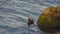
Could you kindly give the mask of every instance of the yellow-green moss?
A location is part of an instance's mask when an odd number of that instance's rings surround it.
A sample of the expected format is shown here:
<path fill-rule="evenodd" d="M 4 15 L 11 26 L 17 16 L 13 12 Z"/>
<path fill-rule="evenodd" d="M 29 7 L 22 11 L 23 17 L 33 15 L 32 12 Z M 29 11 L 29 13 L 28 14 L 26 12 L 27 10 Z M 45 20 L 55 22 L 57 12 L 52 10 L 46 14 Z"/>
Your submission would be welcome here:
<path fill-rule="evenodd" d="M 49 8 L 45 9 L 45 11 L 39 16 L 37 23 L 40 28 L 43 27 L 42 29 L 44 29 L 45 30 L 46 29 L 46 31 L 53 31 L 53 28 L 54 28 L 54 31 L 56 27 L 60 27 L 60 6 L 57 6 L 57 7 L 49 7 Z M 46 27 L 45 29 L 44 27 Z M 57 28 L 57 29 L 59 29 Z M 46 28 L 47 28 L 47 29 Z M 50 29 L 50 30 L 49 29 Z"/>

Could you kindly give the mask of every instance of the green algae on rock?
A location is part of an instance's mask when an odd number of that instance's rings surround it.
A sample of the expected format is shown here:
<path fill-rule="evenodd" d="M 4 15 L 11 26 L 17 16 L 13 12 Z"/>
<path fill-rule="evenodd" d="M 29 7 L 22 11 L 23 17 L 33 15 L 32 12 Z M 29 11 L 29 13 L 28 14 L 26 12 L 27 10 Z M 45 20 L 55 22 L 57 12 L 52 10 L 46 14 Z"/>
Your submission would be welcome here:
<path fill-rule="evenodd" d="M 60 27 L 60 6 L 55 6 L 57 7 L 52 7 L 46 8 L 44 12 L 39 16 L 37 23 L 39 28 L 44 31 L 47 32 L 53 32 L 57 31 Z"/>

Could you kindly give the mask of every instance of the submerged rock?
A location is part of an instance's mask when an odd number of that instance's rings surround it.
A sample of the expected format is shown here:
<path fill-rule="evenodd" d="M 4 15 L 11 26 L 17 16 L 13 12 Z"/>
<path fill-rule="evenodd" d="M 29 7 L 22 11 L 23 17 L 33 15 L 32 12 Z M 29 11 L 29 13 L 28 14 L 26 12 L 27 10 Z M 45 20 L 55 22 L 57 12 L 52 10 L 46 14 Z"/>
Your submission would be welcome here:
<path fill-rule="evenodd" d="M 39 28 L 44 31 L 47 32 L 54 32 L 59 31 L 60 27 L 60 6 L 55 6 L 57 7 L 52 7 L 46 8 L 44 12 L 39 16 L 37 23 Z"/>

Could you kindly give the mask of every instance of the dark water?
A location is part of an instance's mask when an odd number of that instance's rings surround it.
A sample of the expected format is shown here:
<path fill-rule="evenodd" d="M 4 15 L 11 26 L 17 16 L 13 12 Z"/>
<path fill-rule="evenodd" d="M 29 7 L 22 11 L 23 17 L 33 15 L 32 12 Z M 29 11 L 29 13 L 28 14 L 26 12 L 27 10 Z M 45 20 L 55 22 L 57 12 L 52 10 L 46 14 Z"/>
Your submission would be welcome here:
<path fill-rule="evenodd" d="M 45 8 L 52 6 L 59 6 L 60 4 L 60 0 L 0 0 L 0 34 L 46 34 L 46 33 L 38 29 L 37 24 L 36 23 L 39 15 L 43 12 Z M 27 19 L 28 17 L 33 18 L 35 23 L 29 27 L 27 25 Z"/>

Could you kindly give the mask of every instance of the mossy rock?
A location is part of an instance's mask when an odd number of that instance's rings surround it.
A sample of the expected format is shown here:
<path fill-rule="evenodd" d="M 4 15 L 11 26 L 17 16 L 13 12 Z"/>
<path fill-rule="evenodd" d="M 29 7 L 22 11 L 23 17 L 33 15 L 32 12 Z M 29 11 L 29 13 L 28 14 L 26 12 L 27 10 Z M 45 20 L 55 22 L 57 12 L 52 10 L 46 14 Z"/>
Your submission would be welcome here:
<path fill-rule="evenodd" d="M 46 8 L 44 12 L 39 16 L 37 23 L 39 28 L 44 31 L 47 32 L 54 32 L 58 30 L 59 28 L 60 30 L 60 6 L 56 6 L 58 7 L 52 7 Z"/>

